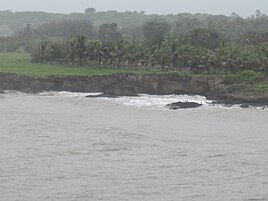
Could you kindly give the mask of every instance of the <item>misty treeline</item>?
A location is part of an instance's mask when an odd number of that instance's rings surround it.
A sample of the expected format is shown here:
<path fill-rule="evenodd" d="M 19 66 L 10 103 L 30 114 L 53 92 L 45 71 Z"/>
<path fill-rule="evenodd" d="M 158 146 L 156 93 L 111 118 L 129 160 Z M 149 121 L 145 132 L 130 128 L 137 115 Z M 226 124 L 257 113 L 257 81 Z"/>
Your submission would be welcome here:
<path fill-rule="evenodd" d="M 192 72 L 205 73 L 214 73 L 237 72 L 245 70 L 263 71 L 267 65 L 268 47 L 268 16 L 258 11 L 250 17 L 246 18 L 242 18 L 233 12 L 229 17 L 221 15 L 216 16 L 203 14 L 183 14 L 162 16 L 152 15 L 146 15 L 142 13 L 133 12 L 119 13 L 115 11 L 101 12 L 97 12 L 92 8 L 85 10 L 85 14 L 73 14 L 69 15 L 72 19 L 64 19 L 53 21 L 34 27 L 29 24 L 14 32 L 11 37 L 0 38 L 0 45 L 3 40 L 7 43 L 11 43 L 17 40 L 25 44 L 26 50 L 32 53 L 33 61 L 43 63 L 52 63 L 82 66 L 102 66 L 114 68 L 158 68 L 163 70 L 174 69 L 188 69 Z M 95 23 L 101 15 L 103 19 L 98 21 L 98 25 Z M 13 46 L 8 44 L 8 48 Z M 124 20 L 129 19 L 128 23 Z"/>
<path fill-rule="evenodd" d="M 22 30 L 27 24 L 31 24 L 32 28 L 43 32 L 44 34 L 49 33 L 57 37 L 65 37 L 70 35 L 68 28 L 64 28 L 64 24 L 69 26 L 68 22 L 74 21 L 77 23 L 81 20 L 80 28 L 76 27 L 78 29 L 85 29 L 82 26 L 83 22 L 90 21 L 93 26 L 90 26 L 90 33 L 97 33 L 100 25 L 106 23 L 111 24 L 115 22 L 118 26 L 121 33 L 127 38 L 140 40 L 142 37 L 142 26 L 147 22 L 156 19 L 162 19 L 172 26 L 173 31 L 175 31 L 179 34 L 185 34 L 189 31 L 198 28 L 206 28 L 216 30 L 227 38 L 237 39 L 241 34 L 245 34 L 247 32 L 258 30 L 267 31 L 268 28 L 267 21 L 268 16 L 258 11 L 252 15 L 246 18 L 241 17 L 235 13 L 233 13 L 229 16 L 219 15 L 181 13 L 174 15 L 173 14 L 167 15 L 146 15 L 144 11 L 140 12 L 132 12 L 128 11 L 124 12 L 119 12 L 111 10 L 106 12 L 102 11 L 98 12 L 93 8 L 87 8 L 84 13 L 59 14 L 55 13 L 35 12 L 22 12 L 0 11 L 0 36 L 10 35 Z M 94 34 L 92 34 L 90 39 L 96 39 Z M 77 33 L 73 33 L 75 37 Z M 64 29 L 68 29 L 65 32 Z"/>

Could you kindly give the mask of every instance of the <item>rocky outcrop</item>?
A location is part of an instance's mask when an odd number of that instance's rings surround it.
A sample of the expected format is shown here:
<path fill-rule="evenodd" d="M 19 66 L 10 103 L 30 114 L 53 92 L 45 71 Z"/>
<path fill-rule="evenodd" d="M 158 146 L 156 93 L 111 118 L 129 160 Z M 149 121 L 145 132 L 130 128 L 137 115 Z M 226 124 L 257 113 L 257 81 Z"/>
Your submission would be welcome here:
<path fill-rule="evenodd" d="M 107 85 L 104 85 L 101 90 L 102 93 L 107 96 L 138 96 L 138 87 L 137 87 L 139 84 L 137 78 L 137 76 L 133 75 L 121 74 L 117 74 L 119 75 L 115 75 L 115 79 Z"/>
<path fill-rule="evenodd" d="M 101 92 L 102 86 L 106 86 L 103 82 L 107 81 L 105 76 L 100 77 L 92 76 L 94 77 L 78 76 L 73 76 L 61 77 L 53 76 L 42 78 L 38 78 L 18 75 L 14 74 L 0 73 L 0 87 L 5 90 L 16 90 L 27 93 L 36 93 L 44 91 L 59 91 L 82 92 Z"/>
<path fill-rule="evenodd" d="M 156 94 L 181 94 L 183 93 L 205 95 L 210 89 L 212 80 L 205 77 L 195 78 L 187 76 L 165 75 L 159 75 L 155 74 L 151 75 L 121 74 L 101 76 L 76 76 L 58 77 L 52 76 L 44 78 L 36 78 L 25 76 L 21 76 L 13 74 L 0 73 L 0 88 L 7 90 L 17 90 L 29 93 L 35 93 L 45 91 L 60 91 L 83 92 L 103 92 L 104 94 L 122 96 L 120 95 L 131 96 L 135 96 L 139 93 Z"/>
<path fill-rule="evenodd" d="M 179 76 L 171 74 L 169 75 L 162 74 L 160 75 L 139 75 L 138 78 L 138 87 L 140 87 L 141 88 L 143 93 L 152 94 L 163 94 L 161 95 L 170 94 L 193 94 L 206 95 L 210 90 L 213 85 L 214 82 L 216 77 L 207 77 L 203 76 L 197 77 L 183 76 Z"/>
<path fill-rule="evenodd" d="M 228 82 L 223 85 L 221 84 L 217 85 L 207 93 L 207 98 L 212 99 L 216 101 L 220 104 L 228 104 L 226 105 L 241 104 L 245 106 L 242 107 L 247 107 L 244 105 L 247 105 L 255 107 L 263 106 L 268 105 L 268 93 L 256 90 L 258 83 L 255 84 L 257 85 L 251 84 L 247 85 L 243 84 L 236 84 L 228 83 Z"/>
<path fill-rule="evenodd" d="M 219 96 L 220 95 L 215 96 L 215 99 L 221 104 L 227 104 L 231 105 L 238 104 L 242 104 L 242 106 L 243 108 L 252 106 L 253 107 L 258 107 L 267 106 L 268 104 L 268 96 L 266 95 L 257 95 L 238 93 L 230 94 L 226 93 Z"/>
<path fill-rule="evenodd" d="M 176 102 L 174 103 L 173 103 L 166 105 L 167 108 L 172 110 L 185 109 L 196 108 L 201 106 L 203 105 L 195 102 Z"/>
<path fill-rule="evenodd" d="M 171 74 L 150 74 L 146 75 L 136 74 L 119 74 L 100 76 L 67 76 L 65 77 L 53 76 L 42 78 L 38 78 L 5 73 L 0 73 L 0 88 L 4 90 L 16 90 L 28 93 L 36 93 L 44 91 L 55 91 L 86 92 L 102 92 L 104 96 L 108 97 L 127 96 L 136 96 L 139 94 L 143 93 L 155 95 L 182 94 L 203 95 L 210 99 L 218 101 L 219 103 L 232 104 L 239 104 L 243 103 L 248 104 L 255 104 L 268 105 L 268 94 L 249 94 L 243 85 L 237 88 L 230 88 L 226 89 L 226 86 L 230 86 L 234 83 L 223 76 L 187 76 Z"/>

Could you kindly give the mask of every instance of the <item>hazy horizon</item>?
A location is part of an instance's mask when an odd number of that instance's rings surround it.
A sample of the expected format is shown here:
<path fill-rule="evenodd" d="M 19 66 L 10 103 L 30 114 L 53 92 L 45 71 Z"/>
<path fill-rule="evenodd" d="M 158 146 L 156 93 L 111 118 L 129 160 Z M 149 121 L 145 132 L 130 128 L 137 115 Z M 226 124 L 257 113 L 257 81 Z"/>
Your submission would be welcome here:
<path fill-rule="evenodd" d="M 132 11 L 137 11 L 139 12 L 143 10 L 148 14 L 174 14 L 186 12 L 189 13 L 197 13 L 220 14 L 229 15 L 234 12 L 244 17 L 250 16 L 255 13 L 256 10 L 261 10 L 262 13 L 268 13 L 268 1 L 266 0 L 244 1 L 246 0 L 225 0 L 224 2 L 221 0 L 203 0 L 196 4 L 196 0 L 169 0 L 161 1 L 147 0 L 144 2 L 141 0 L 130 1 L 124 0 L 113 0 L 112 2 L 109 0 L 76 0 L 74 3 L 73 0 L 48 0 L 44 1 L 38 0 L 5 0 L 0 2 L 0 10 L 23 11 L 41 11 L 57 13 L 61 13 L 82 12 L 89 7 L 93 7 L 100 11 L 115 10 L 123 12 L 127 10 Z"/>

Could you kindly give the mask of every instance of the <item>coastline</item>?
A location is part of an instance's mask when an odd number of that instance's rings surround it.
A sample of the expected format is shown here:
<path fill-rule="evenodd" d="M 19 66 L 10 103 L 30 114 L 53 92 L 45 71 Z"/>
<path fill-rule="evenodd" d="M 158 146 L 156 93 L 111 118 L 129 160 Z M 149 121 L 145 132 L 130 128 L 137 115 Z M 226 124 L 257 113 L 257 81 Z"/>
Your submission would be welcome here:
<path fill-rule="evenodd" d="M 97 76 L 61 76 L 33 77 L 20 75 L 9 73 L 0 73 L 0 91 L 7 90 L 15 90 L 27 93 L 37 93 L 45 91 L 58 91 L 81 92 L 89 93 L 94 92 L 101 92 L 109 96 L 135 96 L 139 94 L 161 95 L 178 94 L 199 95 L 204 96 L 220 104 L 238 104 L 254 106 L 268 106 L 268 92 L 258 91 L 255 90 L 255 83 L 250 83 L 244 84 L 236 81 L 225 76 L 219 76 L 215 75 L 204 76 L 177 75 L 175 74 L 137 74 L 127 73 Z"/>

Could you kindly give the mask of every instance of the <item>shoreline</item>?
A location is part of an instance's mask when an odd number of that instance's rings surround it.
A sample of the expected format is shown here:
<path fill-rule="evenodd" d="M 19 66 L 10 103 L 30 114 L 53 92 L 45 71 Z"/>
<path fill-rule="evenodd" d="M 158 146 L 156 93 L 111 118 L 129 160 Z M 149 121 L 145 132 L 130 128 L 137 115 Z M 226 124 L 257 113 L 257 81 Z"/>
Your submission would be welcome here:
<path fill-rule="evenodd" d="M 38 93 L 46 91 L 57 91 L 80 92 L 89 93 L 96 92 L 100 92 L 108 96 L 136 96 L 139 94 L 162 95 L 167 95 L 174 94 L 178 95 L 183 94 L 204 96 L 210 100 L 214 100 L 216 104 L 224 104 L 231 105 L 240 104 L 245 107 L 252 106 L 268 106 L 268 93 L 257 93 L 243 85 L 235 85 L 238 84 L 227 77 L 214 75 L 208 76 L 193 76 L 169 74 L 136 74 L 128 73 L 97 76 L 70 76 L 60 77 L 62 76 L 37 77 L 23 76 L 10 73 L 0 73 L 0 92 L 4 90 L 15 90 L 27 93 Z M 254 87 L 254 83 L 248 85 Z"/>

